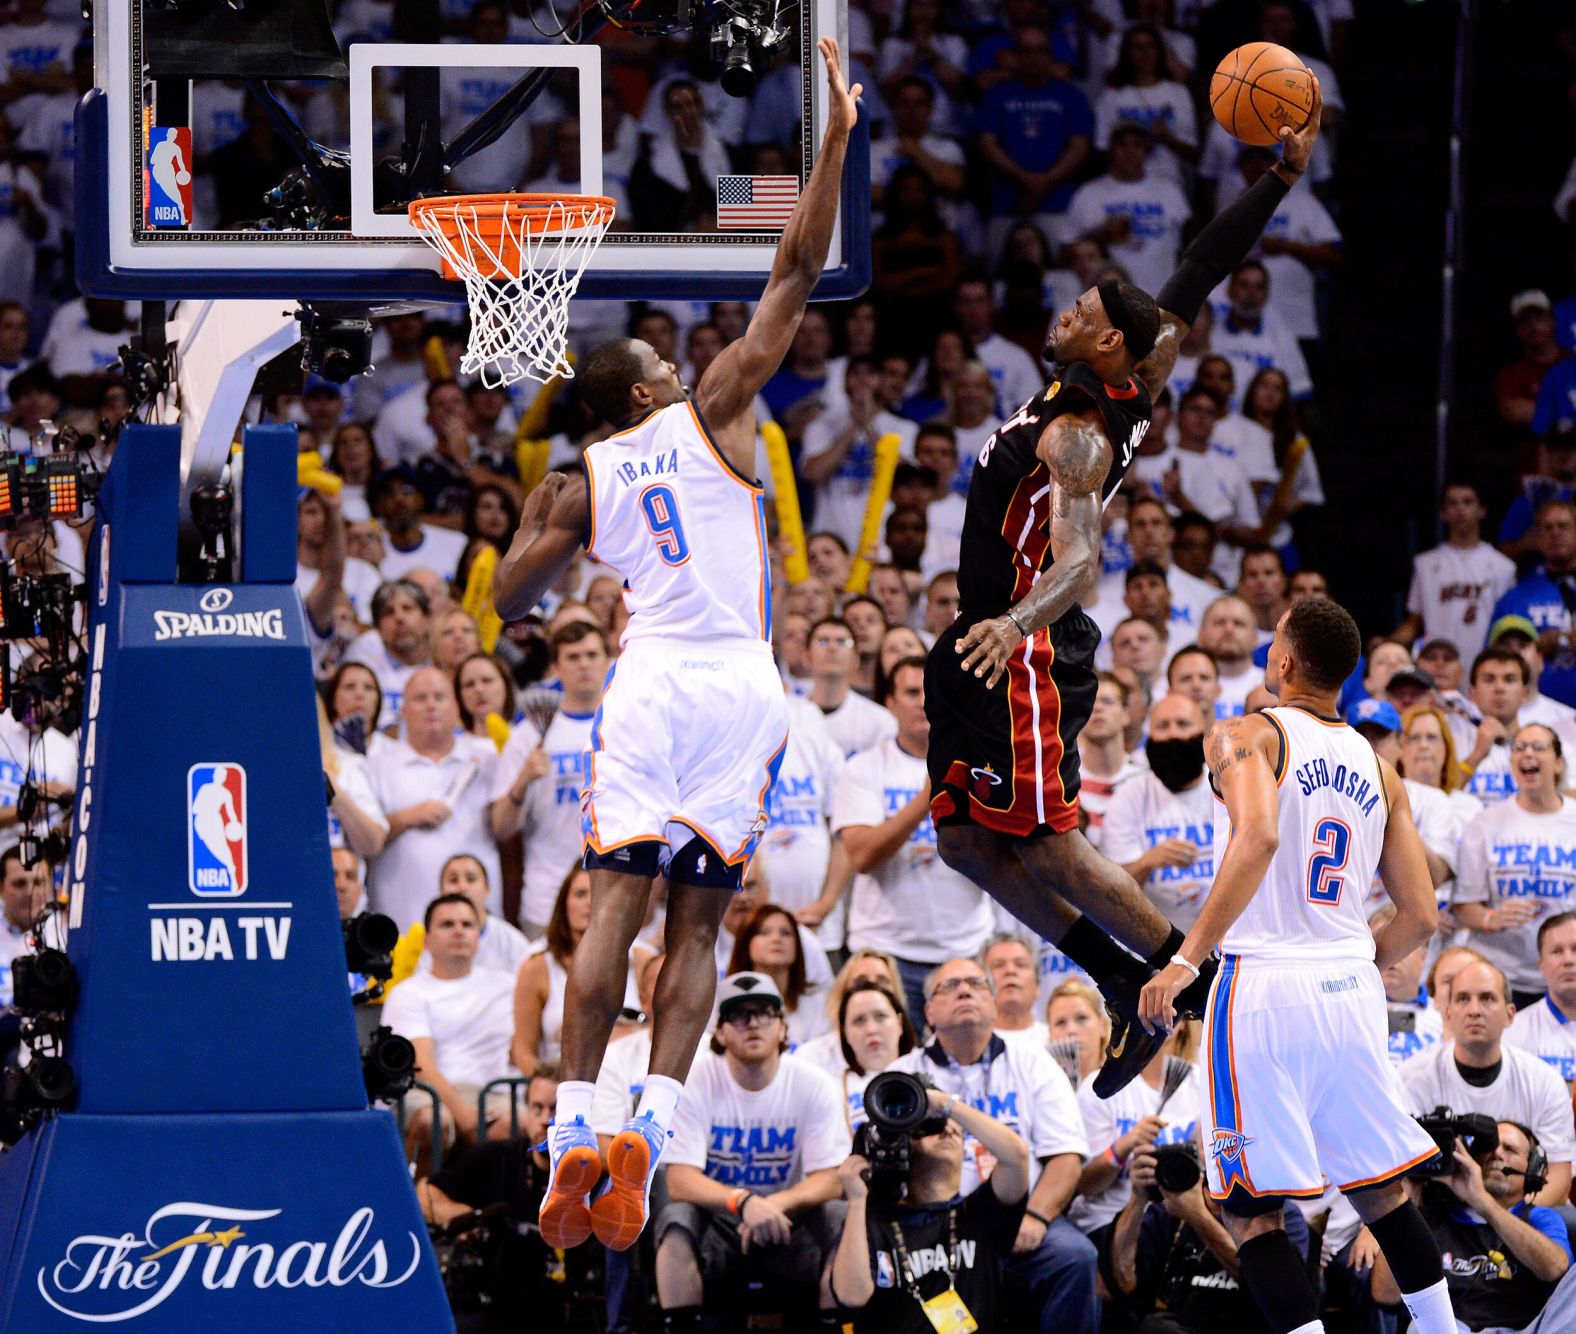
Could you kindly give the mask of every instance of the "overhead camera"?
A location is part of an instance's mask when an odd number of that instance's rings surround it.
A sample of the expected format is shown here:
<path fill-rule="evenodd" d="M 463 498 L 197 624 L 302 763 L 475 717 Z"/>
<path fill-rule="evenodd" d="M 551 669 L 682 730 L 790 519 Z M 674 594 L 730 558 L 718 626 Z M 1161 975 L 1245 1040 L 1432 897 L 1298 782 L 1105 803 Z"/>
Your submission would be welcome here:
<path fill-rule="evenodd" d="M 407 1039 L 396 1034 L 388 1026 L 380 1026 L 372 1032 L 362 1053 L 363 1078 L 368 1097 L 372 1102 L 396 1099 L 408 1091 L 414 1082 L 416 1058 L 414 1046 Z"/>
<path fill-rule="evenodd" d="M 74 1096 L 77 1086 L 74 1070 L 64 1058 L 52 1056 L 41 1056 L 33 1059 L 26 1068 L 7 1068 L 0 1082 L 0 1142 L 13 1146 L 46 1113 L 59 1109 Z"/>
<path fill-rule="evenodd" d="M 309 305 L 303 305 L 298 315 L 303 327 L 302 369 L 307 373 L 317 375 L 335 384 L 343 384 L 371 369 L 373 335 L 370 321 L 364 318 L 352 318 L 329 315 Z"/>
<path fill-rule="evenodd" d="M 720 84 L 728 95 L 741 98 L 752 95 L 762 72 L 768 69 L 786 42 L 789 33 L 778 23 L 775 7 L 762 0 L 721 0 L 711 10 L 709 37 L 712 58 L 721 66 Z"/>
<path fill-rule="evenodd" d="M 876 1198 L 891 1201 L 899 1199 L 908 1174 L 911 1138 L 937 1133 L 945 1126 L 946 1118 L 931 1111 L 926 1082 L 907 1072 L 889 1071 L 876 1076 L 866 1088 L 863 1100 L 868 1120 L 855 1133 L 853 1151 L 870 1161 L 870 1191 Z"/>

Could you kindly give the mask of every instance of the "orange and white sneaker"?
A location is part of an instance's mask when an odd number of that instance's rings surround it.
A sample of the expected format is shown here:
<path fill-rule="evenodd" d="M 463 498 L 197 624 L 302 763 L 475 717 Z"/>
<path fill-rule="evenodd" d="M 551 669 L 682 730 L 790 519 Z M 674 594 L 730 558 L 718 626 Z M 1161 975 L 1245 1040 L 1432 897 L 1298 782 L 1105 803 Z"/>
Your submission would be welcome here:
<path fill-rule="evenodd" d="M 599 1240 L 611 1250 L 624 1251 L 637 1241 L 649 1217 L 651 1182 L 669 1136 L 648 1112 L 643 1116 L 631 1118 L 611 1141 L 608 1151 L 608 1188 L 590 1205 L 590 1226 Z"/>
<path fill-rule="evenodd" d="M 593 1226 L 586 1198 L 602 1176 L 603 1166 L 596 1137 L 583 1117 L 577 1115 L 572 1121 L 550 1127 L 547 1139 L 550 1164 L 549 1182 L 539 1210 L 539 1229 L 544 1242 L 549 1248 L 568 1249 L 587 1241 Z"/>

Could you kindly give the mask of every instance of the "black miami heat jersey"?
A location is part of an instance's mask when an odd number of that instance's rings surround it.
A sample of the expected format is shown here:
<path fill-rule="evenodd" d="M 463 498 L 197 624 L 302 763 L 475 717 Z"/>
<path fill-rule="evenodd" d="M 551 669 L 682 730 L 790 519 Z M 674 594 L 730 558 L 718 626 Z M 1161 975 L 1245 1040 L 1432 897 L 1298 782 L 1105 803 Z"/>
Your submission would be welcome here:
<path fill-rule="evenodd" d="M 1152 404 L 1147 388 L 1135 375 L 1123 387 L 1104 384 L 1085 363 L 1057 366 L 1050 384 L 1013 414 L 985 441 L 972 472 L 959 556 L 958 578 L 961 620 L 970 621 L 1001 614 L 1024 597 L 1041 572 L 1051 564 L 1050 520 L 1052 497 L 1048 470 L 1037 454 L 1039 439 L 1050 422 L 1067 411 L 1086 411 L 1091 403 L 1099 410 L 1112 448 L 1112 463 L 1102 489 L 1102 501 L 1109 500 L 1123 478 L 1150 423 Z"/>

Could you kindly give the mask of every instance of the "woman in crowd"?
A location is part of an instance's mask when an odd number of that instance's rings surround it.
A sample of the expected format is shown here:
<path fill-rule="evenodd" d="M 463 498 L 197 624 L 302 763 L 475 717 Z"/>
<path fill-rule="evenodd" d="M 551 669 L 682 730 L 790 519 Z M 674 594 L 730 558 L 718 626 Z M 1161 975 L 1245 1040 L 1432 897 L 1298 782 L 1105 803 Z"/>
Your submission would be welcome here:
<path fill-rule="evenodd" d="M 1110 1034 L 1110 1025 L 1103 1000 L 1096 989 L 1084 982 L 1068 981 L 1059 985 L 1052 993 L 1047 1005 L 1046 1016 L 1053 1051 L 1059 1040 L 1074 1039 L 1078 1042 L 1077 1061 L 1078 1083 L 1099 1069 L 1104 1061 L 1105 1046 Z"/>
<path fill-rule="evenodd" d="M 467 586 L 471 567 L 479 553 L 490 546 L 501 556 L 506 550 L 518 526 L 519 510 L 512 497 L 504 488 L 488 482 L 474 488 L 467 499 L 462 528 L 468 544 L 459 564 L 455 582 L 462 594 Z"/>
<path fill-rule="evenodd" d="M 917 385 L 897 409 L 899 415 L 920 423 L 940 417 L 948 411 L 951 403 L 953 381 L 966 363 L 974 359 L 973 345 L 960 331 L 944 328 L 932 340 Z"/>
<path fill-rule="evenodd" d="M 1321 506 L 1326 503 L 1319 472 L 1308 436 L 1301 429 L 1298 409 L 1284 372 L 1270 367 L 1256 373 L 1243 394 L 1243 415 L 1271 433 L 1275 463 L 1281 474 L 1273 488 L 1258 483 L 1260 505 L 1268 528 L 1272 519 L 1276 525 L 1266 540 L 1283 550 L 1292 543 L 1292 529 L 1286 521 L 1305 508 Z"/>
<path fill-rule="evenodd" d="M 794 1048 L 826 1032 L 832 1024 L 813 989 L 807 984 L 804 954 L 795 918 L 784 907 L 764 902 L 755 911 L 736 936 L 727 972 L 758 971 L 771 977 L 783 998 L 790 1045 Z"/>
<path fill-rule="evenodd" d="M 455 689 L 462 726 L 467 733 L 484 740 L 497 741 L 488 730 L 488 717 L 495 714 L 506 724 L 512 724 L 516 716 L 515 689 L 509 673 L 497 658 L 484 652 L 476 652 L 464 659 L 454 673 Z"/>
<path fill-rule="evenodd" d="M 528 958 L 518 972 L 514 1002 L 515 1024 L 510 1058 L 523 1075 L 530 1076 L 543 1063 L 560 1060 L 560 1040 L 563 1024 L 563 1009 L 568 971 L 575 951 L 590 921 L 590 873 L 578 866 L 567 875 L 560 888 L 547 925 L 545 948 Z"/>
<path fill-rule="evenodd" d="M 1416 705 L 1404 713 L 1398 768 L 1412 802 L 1414 819 L 1425 845 L 1425 853 L 1441 904 L 1441 932 L 1453 931 L 1457 925 L 1449 907 L 1454 885 L 1460 839 L 1469 823 L 1483 810 L 1482 803 L 1462 789 L 1463 772 L 1456 756 L 1453 735 L 1444 712 L 1433 704 Z"/>
<path fill-rule="evenodd" d="M 342 513 L 346 522 L 366 522 L 371 516 L 365 497 L 366 485 L 382 467 L 369 428 L 358 422 L 346 422 L 336 429 L 326 468 L 343 479 L 340 497 Z"/>
<path fill-rule="evenodd" d="M 830 1038 L 833 1046 L 818 1045 L 815 1061 L 837 1081 L 844 1095 L 845 1114 L 851 1132 L 867 1120 L 862 1095 L 871 1080 L 919 1043 L 901 999 L 902 992 L 884 976 L 865 975 L 852 980 L 840 997 L 835 1015 L 836 1028 L 816 1040 L 820 1045 Z M 875 968 L 884 972 L 878 956 L 874 957 Z"/>
<path fill-rule="evenodd" d="M 1576 802 L 1563 794 L 1566 765 L 1559 737 L 1545 724 L 1530 724 L 1517 729 L 1511 740 L 1511 765 L 1517 789 L 1513 797 L 1485 808 L 1462 834 L 1454 899 L 1456 919 L 1470 931 L 1469 943 L 1504 972 L 1511 985 L 1518 1010 L 1536 1001 L 1548 990 L 1538 967 L 1537 931 L 1540 920 L 1576 907 L 1576 866 L 1572 866 L 1571 849 L 1576 846 Z M 1528 877 L 1537 877 L 1537 897 L 1525 896 Z"/>
<path fill-rule="evenodd" d="M 885 698 L 890 681 L 890 673 L 898 662 L 907 657 L 917 656 L 923 658 L 928 651 L 918 633 L 907 625 L 893 625 L 883 633 L 879 648 L 875 698 L 878 702 Z"/>
<path fill-rule="evenodd" d="M 337 749 L 360 756 L 374 756 L 389 744 L 389 739 L 375 729 L 383 706 L 383 695 L 377 678 L 370 668 L 360 663 L 345 663 L 338 668 L 323 688 L 323 699 L 328 721 L 333 730 Z"/>
<path fill-rule="evenodd" d="M 516 977 L 535 947 L 518 928 L 486 910 L 491 889 L 486 869 L 478 859 L 469 854 L 460 853 L 450 857 L 441 868 L 438 894 L 462 893 L 474 906 L 481 924 L 478 950 L 473 962 L 474 966 L 495 969 Z M 423 953 L 421 967 L 430 968 L 430 957 Z"/>
<path fill-rule="evenodd" d="M 603 574 L 593 577 L 586 588 L 585 601 L 600 627 L 606 632 L 612 633 L 614 612 L 621 599 L 621 581 L 614 576 Z"/>
<path fill-rule="evenodd" d="M 1148 175 L 1184 182 L 1184 164 L 1197 160 L 1199 138 L 1193 101 L 1188 88 L 1169 77 L 1169 62 L 1165 43 L 1159 31 L 1147 24 L 1134 24 L 1121 36 L 1116 64 L 1107 77 L 1108 86 L 1095 102 L 1095 142 L 1101 150 L 1109 149 L 1112 132 L 1119 123 L 1134 123 L 1147 130 L 1154 144 L 1147 169 Z"/>
<path fill-rule="evenodd" d="M 856 981 L 869 980 L 885 984 L 899 997 L 901 1007 L 903 994 L 901 978 L 894 959 L 889 955 L 873 949 L 861 948 L 853 952 L 844 963 L 827 989 L 826 1010 L 831 1024 L 826 1032 L 799 1047 L 794 1054 L 819 1065 L 835 1075 L 842 1069 L 840 1013 L 844 996 Z"/>

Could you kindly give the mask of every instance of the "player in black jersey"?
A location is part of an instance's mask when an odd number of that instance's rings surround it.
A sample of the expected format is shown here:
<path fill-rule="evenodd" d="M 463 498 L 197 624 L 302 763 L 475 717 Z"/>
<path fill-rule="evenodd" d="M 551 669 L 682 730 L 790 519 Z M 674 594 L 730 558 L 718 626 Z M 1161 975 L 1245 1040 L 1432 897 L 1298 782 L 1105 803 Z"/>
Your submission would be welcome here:
<path fill-rule="evenodd" d="M 1137 1020 L 1138 993 L 1146 981 L 1175 957 L 1184 939 L 1124 871 L 1097 853 L 1078 831 L 1079 764 L 1076 743 L 1097 693 L 1092 663 L 1100 632 L 1078 603 L 1092 594 L 1100 571 L 1102 504 L 1119 485 L 1149 424 L 1151 399 L 1167 382 L 1186 332 L 1209 294 L 1248 254 L 1284 196 L 1304 172 L 1317 137 L 1321 101 L 1317 92 L 1307 126 L 1282 130 L 1283 159 L 1201 231 L 1156 300 L 1128 282 L 1110 279 L 1085 292 L 1053 325 L 1044 355 L 1056 365 L 1051 383 L 1009 418 L 984 444 L 972 473 L 959 560 L 960 615 L 930 651 L 925 701 L 931 727 L 928 763 L 940 855 L 1095 978 L 1112 1010 L 1113 1038 L 1094 1091 L 1109 1098 L 1143 1068 L 1166 1035 L 1146 1030 Z M 1179 1011 L 1201 1014 L 1215 967 L 1211 960 L 1176 1001 Z"/>

